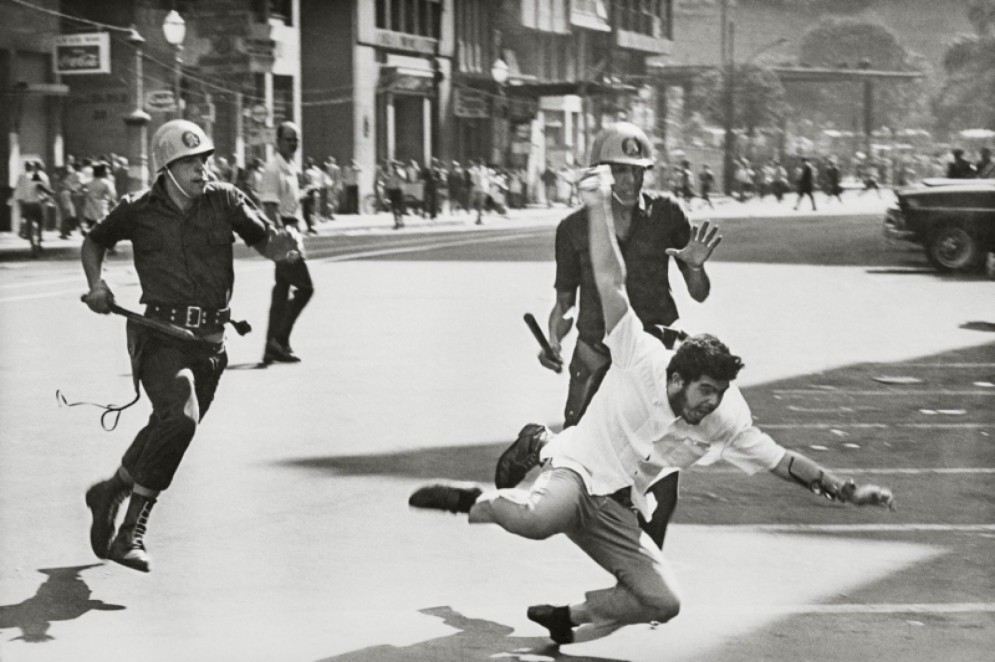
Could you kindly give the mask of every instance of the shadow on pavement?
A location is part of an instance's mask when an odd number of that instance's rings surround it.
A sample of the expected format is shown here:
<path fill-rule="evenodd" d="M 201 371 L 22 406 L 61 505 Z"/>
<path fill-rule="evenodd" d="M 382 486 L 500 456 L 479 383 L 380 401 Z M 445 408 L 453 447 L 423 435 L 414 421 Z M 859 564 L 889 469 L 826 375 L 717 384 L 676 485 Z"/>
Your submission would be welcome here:
<path fill-rule="evenodd" d="M 459 445 L 416 449 L 386 454 L 339 456 L 323 456 L 291 459 L 278 463 L 284 466 L 348 476 L 381 475 L 400 476 L 422 479 L 436 479 L 490 483 L 494 477 L 493 471 L 499 456 L 512 440 L 492 444 L 463 446 Z"/>
<path fill-rule="evenodd" d="M 23 634 L 13 639 L 37 643 L 55 639 L 47 633 L 52 622 L 74 620 L 92 610 L 111 611 L 124 610 L 124 606 L 91 599 L 91 591 L 80 575 L 85 570 L 104 565 L 98 563 L 86 565 L 57 568 L 38 569 L 49 578 L 43 582 L 34 596 L 18 604 L 0 606 L 0 629 L 19 628 Z"/>
<path fill-rule="evenodd" d="M 572 662 L 624 662 L 613 658 L 574 656 L 562 653 L 557 646 L 544 637 L 512 637 L 513 628 L 490 621 L 466 617 L 447 606 L 419 610 L 425 614 L 441 618 L 445 624 L 460 631 L 450 635 L 402 647 L 381 645 L 319 660 L 318 662 L 434 662 L 502 659 L 511 661 L 550 662 L 561 660 Z"/>

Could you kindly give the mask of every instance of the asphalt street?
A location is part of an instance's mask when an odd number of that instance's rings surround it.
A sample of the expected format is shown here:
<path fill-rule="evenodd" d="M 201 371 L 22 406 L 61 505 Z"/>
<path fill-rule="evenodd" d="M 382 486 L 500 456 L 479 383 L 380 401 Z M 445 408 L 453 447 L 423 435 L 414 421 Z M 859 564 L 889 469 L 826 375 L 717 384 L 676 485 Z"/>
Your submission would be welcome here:
<path fill-rule="evenodd" d="M 456 516 L 410 511 L 406 498 L 418 485 L 438 479 L 488 483 L 497 457 L 526 421 L 560 426 L 567 379 L 540 368 L 522 313 L 545 317 L 553 301 L 552 232 L 563 208 L 490 217 L 482 228 L 450 217 L 393 232 L 387 219 L 331 223 L 307 241 L 317 293 L 299 323 L 293 343 L 304 362 L 259 369 L 272 266 L 244 251 L 236 262 L 235 314 L 258 327 L 250 336 L 229 338 L 231 365 L 173 484 L 152 512 L 148 540 L 154 570 L 146 576 L 91 556 L 83 492 L 110 472 L 149 412 L 146 399 L 124 413 L 116 431 L 101 431 L 97 408 L 57 406 L 56 388 L 72 400 L 125 403 L 132 395 L 122 319 L 94 315 L 78 302 L 84 283 L 71 242 L 34 261 L 0 245 L 0 655 L 4 662 L 111 659 L 224 661 L 705 660 L 952 662 L 988 659 L 995 644 L 995 576 L 990 550 L 995 531 L 995 299 L 989 279 L 935 274 L 917 250 L 885 243 L 880 231 L 885 200 L 855 199 L 842 207 L 794 214 L 789 205 L 727 204 L 707 215 L 721 222 L 724 240 L 709 266 L 714 292 L 703 305 L 692 302 L 679 281 L 674 288 L 685 329 L 716 333 L 747 363 L 739 380 L 759 426 L 784 444 L 857 478 L 890 485 L 897 493 L 897 512 L 835 505 L 770 476 L 746 477 L 727 465 L 692 470 L 682 478 L 681 499 L 665 548 L 682 584 L 683 612 L 669 624 L 631 626 L 601 640 L 555 648 L 524 614 L 528 604 L 574 602 L 613 580 L 562 537 L 534 543 Z M 106 279 L 123 305 L 137 309 L 138 289 L 127 246 L 109 260 Z"/>

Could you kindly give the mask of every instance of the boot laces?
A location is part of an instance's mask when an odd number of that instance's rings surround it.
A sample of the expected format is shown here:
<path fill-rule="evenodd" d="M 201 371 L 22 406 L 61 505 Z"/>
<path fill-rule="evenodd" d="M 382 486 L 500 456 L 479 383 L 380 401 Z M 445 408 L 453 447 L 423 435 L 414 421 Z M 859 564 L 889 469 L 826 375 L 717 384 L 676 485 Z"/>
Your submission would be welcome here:
<path fill-rule="evenodd" d="M 147 525 L 152 504 L 151 502 L 146 502 L 142 507 L 134 527 L 133 533 L 131 539 L 131 548 L 145 550 L 143 538 L 146 532 Z"/>

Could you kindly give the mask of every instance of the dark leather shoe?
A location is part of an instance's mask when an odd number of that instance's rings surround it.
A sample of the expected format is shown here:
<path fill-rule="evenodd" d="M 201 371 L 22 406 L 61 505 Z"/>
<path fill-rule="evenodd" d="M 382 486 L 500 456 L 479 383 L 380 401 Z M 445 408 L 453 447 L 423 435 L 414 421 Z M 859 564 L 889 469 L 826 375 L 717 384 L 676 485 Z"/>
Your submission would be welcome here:
<path fill-rule="evenodd" d="M 539 454 L 545 442 L 544 438 L 547 428 L 542 425 L 530 423 L 523 427 L 515 441 L 503 452 L 498 461 L 495 473 L 495 485 L 500 489 L 511 488 L 517 486 L 531 469 L 539 464 Z"/>
<path fill-rule="evenodd" d="M 558 644 L 568 644 L 574 641 L 573 626 L 570 620 L 568 607 L 557 607 L 550 605 L 538 605 L 527 608 L 527 618 L 547 628 L 553 641 Z"/>
<path fill-rule="evenodd" d="M 482 492 L 481 488 L 471 487 L 462 488 L 448 485 L 437 484 L 422 487 L 415 491 L 409 498 L 409 506 L 417 508 L 442 510 L 454 513 L 468 513 Z"/>
<path fill-rule="evenodd" d="M 92 515 L 92 521 L 90 531 L 90 541 L 93 552 L 99 559 L 107 559 L 110 547 L 115 535 L 116 519 L 121 505 L 130 492 L 130 488 L 125 484 L 112 479 L 96 483 L 87 490 L 85 498 L 87 506 L 90 510 Z"/>
<path fill-rule="evenodd" d="M 288 347 L 283 345 L 274 339 L 270 339 L 267 343 L 263 359 L 263 364 L 270 364 L 275 362 L 290 363 L 300 362 L 302 360 Z"/>

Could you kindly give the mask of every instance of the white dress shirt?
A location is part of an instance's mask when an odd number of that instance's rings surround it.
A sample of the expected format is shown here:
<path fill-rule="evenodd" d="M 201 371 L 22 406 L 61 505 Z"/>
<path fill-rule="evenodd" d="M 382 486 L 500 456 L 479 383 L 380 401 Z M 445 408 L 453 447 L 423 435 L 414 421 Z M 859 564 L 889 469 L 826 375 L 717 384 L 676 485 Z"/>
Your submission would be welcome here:
<path fill-rule="evenodd" d="M 300 219 L 299 213 L 300 199 L 300 170 L 294 161 L 287 161 L 281 154 L 277 153 L 265 164 L 260 184 L 259 197 L 261 203 L 274 203 L 278 205 L 277 215 L 281 218 L 292 217 Z"/>
<path fill-rule="evenodd" d="M 689 424 L 673 412 L 667 394 L 667 368 L 673 355 L 658 339 L 646 333 L 631 308 L 606 338 L 614 362 L 579 424 L 565 430 L 546 445 L 541 452 L 542 459 L 551 459 L 554 467 L 570 468 L 582 476 L 591 495 L 608 495 L 631 485 L 633 504 L 648 518 L 656 506 L 647 499 L 648 489 L 660 479 L 676 470 L 685 469 L 696 463 L 706 465 L 724 459 L 749 474 L 772 469 L 779 463 L 785 452 L 783 448 L 754 426 L 750 409 L 738 388 L 731 384 L 718 408 L 696 425 Z"/>

